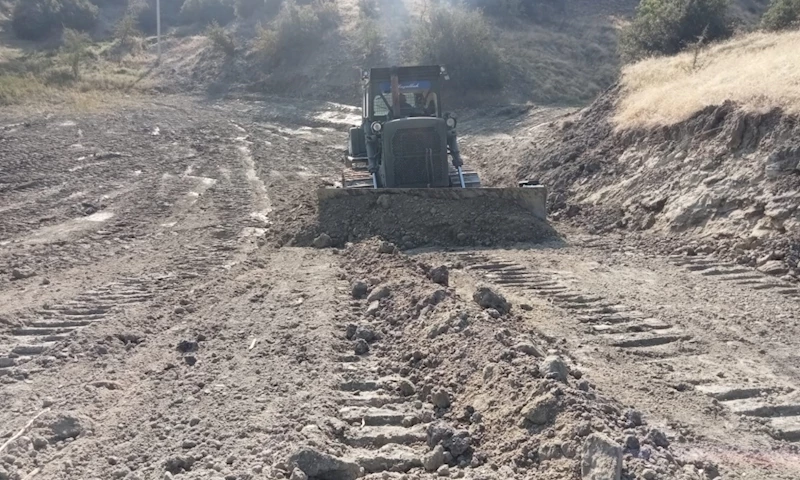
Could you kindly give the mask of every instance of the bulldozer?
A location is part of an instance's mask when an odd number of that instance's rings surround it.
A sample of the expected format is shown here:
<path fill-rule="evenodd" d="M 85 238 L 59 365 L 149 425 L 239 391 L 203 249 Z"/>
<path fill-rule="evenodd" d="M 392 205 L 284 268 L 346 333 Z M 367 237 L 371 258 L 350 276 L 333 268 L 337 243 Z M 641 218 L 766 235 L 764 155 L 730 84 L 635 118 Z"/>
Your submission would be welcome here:
<path fill-rule="evenodd" d="M 349 129 L 349 140 L 343 158 L 343 167 L 340 180 L 317 191 L 323 216 L 326 205 L 358 197 L 359 209 L 365 204 L 363 197 L 434 199 L 455 204 L 466 199 L 470 209 L 489 203 L 496 209 L 506 201 L 516 211 L 543 221 L 546 216 L 546 189 L 535 182 L 522 182 L 511 188 L 486 188 L 482 186 L 479 174 L 464 164 L 457 137 L 458 117 L 445 109 L 442 94 L 449 75 L 445 67 L 440 65 L 409 66 L 372 68 L 361 73 L 361 83 L 363 88 L 361 124 Z"/>

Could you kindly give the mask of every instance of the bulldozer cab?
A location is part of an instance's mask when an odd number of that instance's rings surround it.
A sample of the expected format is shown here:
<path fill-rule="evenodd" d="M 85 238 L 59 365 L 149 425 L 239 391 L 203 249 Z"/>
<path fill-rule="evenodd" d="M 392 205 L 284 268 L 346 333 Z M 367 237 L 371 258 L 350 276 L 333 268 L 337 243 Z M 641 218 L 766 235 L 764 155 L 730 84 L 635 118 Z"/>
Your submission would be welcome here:
<path fill-rule="evenodd" d="M 364 84 L 364 101 L 363 112 L 366 119 L 373 121 L 385 121 L 399 118 L 424 116 L 441 118 L 443 114 L 441 103 L 441 95 L 442 81 L 448 77 L 446 71 L 443 66 L 429 66 L 400 67 L 390 68 L 374 68 L 363 74 Z M 393 77 L 398 90 L 393 95 Z"/>

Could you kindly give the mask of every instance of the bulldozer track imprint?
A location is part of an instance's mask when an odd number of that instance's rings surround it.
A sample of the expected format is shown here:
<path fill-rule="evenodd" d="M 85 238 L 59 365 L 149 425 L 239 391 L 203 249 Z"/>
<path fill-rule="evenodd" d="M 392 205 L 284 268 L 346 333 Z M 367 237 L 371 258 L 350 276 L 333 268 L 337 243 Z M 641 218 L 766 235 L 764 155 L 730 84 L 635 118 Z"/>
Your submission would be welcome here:
<path fill-rule="evenodd" d="M 477 272 L 487 281 L 523 294 L 534 294 L 545 297 L 556 306 L 573 312 L 581 323 L 586 325 L 591 333 L 599 335 L 608 345 L 649 357 L 668 356 L 674 355 L 673 350 L 658 349 L 663 346 L 670 347 L 678 343 L 681 351 L 685 352 L 688 347 L 682 343 L 693 340 L 691 336 L 667 323 L 647 315 L 626 305 L 609 301 L 599 296 L 590 295 L 573 288 L 560 274 L 538 271 L 534 272 L 523 266 L 510 262 L 472 253 L 458 255 L 466 264 L 468 269 Z"/>
<path fill-rule="evenodd" d="M 570 311 L 580 323 L 587 325 L 589 333 L 603 339 L 604 345 L 651 360 L 679 358 L 702 353 L 701 342 L 689 334 L 666 322 L 620 303 L 611 302 L 599 296 L 587 294 L 571 286 L 568 276 L 560 272 L 534 271 L 524 266 L 497 257 L 472 253 L 458 254 L 468 270 L 476 273 L 485 280 L 520 295 L 534 294 L 545 298 L 557 307 Z M 711 383 L 698 385 L 696 389 L 699 393 L 712 397 L 734 414 L 754 420 L 764 426 L 760 428 L 776 439 L 795 442 L 800 441 L 800 401 L 793 397 L 794 390 L 790 388 L 751 384 L 733 385 Z M 713 275 L 726 265 L 707 260 L 699 262 L 695 260 L 684 263 L 690 266 L 703 265 L 698 271 Z"/>
<path fill-rule="evenodd" d="M 156 294 L 156 282 L 134 277 L 123 278 L 117 281 L 82 293 L 70 300 L 52 305 L 46 305 L 23 318 L 22 325 L 11 330 L 9 340 L 0 344 L 0 375 L 12 373 L 13 368 L 47 352 L 69 337 L 72 333 L 120 313 L 128 307 L 150 301 Z"/>
<path fill-rule="evenodd" d="M 729 262 L 725 262 L 710 256 L 694 256 L 674 255 L 667 258 L 670 262 L 687 270 L 697 274 L 722 280 L 756 290 L 767 290 L 800 301 L 800 288 L 795 284 L 790 283 L 773 276 L 762 273 L 752 268 Z"/>
<path fill-rule="evenodd" d="M 433 406 L 417 400 L 416 396 L 402 396 L 398 387 L 401 377 L 383 377 L 378 374 L 378 365 L 369 355 L 361 357 L 353 355 L 340 357 L 339 369 L 342 379 L 339 385 L 336 400 L 338 407 L 338 419 L 346 425 L 341 434 L 341 442 L 350 448 L 345 458 L 356 463 L 368 473 L 403 472 L 422 467 L 421 459 L 426 453 L 427 427 L 433 420 Z"/>

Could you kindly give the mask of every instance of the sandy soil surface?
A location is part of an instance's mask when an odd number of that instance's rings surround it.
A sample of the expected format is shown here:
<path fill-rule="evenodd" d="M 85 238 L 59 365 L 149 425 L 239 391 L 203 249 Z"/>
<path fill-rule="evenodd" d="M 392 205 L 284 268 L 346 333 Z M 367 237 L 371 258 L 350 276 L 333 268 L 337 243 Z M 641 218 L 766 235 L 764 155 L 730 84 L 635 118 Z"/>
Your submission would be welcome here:
<path fill-rule="evenodd" d="M 374 238 L 330 248 L 285 246 L 294 234 L 291 218 L 307 216 L 307 192 L 336 176 L 352 109 L 338 105 L 274 100 L 209 102 L 184 97 L 142 98 L 97 113 L 4 111 L 0 125 L 0 479 L 237 479 L 276 478 L 338 480 L 355 478 L 592 479 L 791 479 L 800 477 L 800 404 L 796 400 L 798 290 L 751 268 L 707 258 L 649 254 L 614 233 L 594 237 L 555 223 L 559 236 L 537 245 L 407 250 Z M 485 178 L 500 178 L 500 171 L 474 154 L 484 145 L 501 146 L 503 122 L 515 122 L 515 113 L 497 112 L 497 128 L 464 118 L 465 146 Z M 564 113 L 554 110 L 525 121 L 549 121 Z"/>

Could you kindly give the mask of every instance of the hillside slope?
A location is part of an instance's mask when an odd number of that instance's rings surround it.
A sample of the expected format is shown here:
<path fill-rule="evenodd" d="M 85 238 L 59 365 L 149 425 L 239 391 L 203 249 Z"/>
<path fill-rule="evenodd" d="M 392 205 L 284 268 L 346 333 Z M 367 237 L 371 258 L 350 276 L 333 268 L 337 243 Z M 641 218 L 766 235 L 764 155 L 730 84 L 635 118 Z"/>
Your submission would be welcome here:
<path fill-rule="evenodd" d="M 552 188 L 551 206 L 557 217 L 570 217 L 596 232 L 618 229 L 656 232 L 671 240 L 664 248 L 689 243 L 697 250 L 735 258 L 741 263 L 761 266 L 773 273 L 800 276 L 797 263 L 800 258 L 800 125 L 800 97 L 797 93 L 800 71 L 788 58 L 800 41 L 800 31 L 775 35 L 753 34 L 715 47 L 705 52 L 697 70 L 688 72 L 680 66 L 692 61 L 690 55 L 650 61 L 627 68 L 622 83 L 601 96 L 592 106 L 570 118 L 547 127 L 548 135 L 540 134 L 540 142 L 529 149 L 518 173 L 521 177 L 535 176 Z M 718 69 L 728 63 L 724 74 Z"/>

